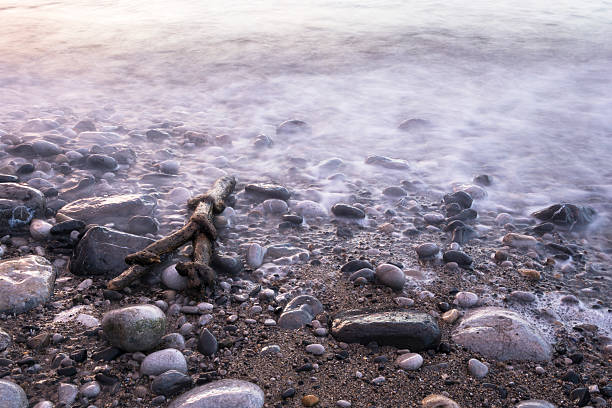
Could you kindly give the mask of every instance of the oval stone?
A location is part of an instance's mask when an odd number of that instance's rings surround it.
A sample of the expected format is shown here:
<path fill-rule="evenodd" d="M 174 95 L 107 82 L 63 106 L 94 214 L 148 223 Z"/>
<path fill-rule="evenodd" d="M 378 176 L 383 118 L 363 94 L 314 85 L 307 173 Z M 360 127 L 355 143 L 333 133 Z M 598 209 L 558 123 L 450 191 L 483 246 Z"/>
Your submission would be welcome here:
<path fill-rule="evenodd" d="M 197 387 L 181 395 L 171 402 L 168 408 L 261 408 L 264 403 L 264 393 L 258 386 L 252 383 L 240 380 L 230 379 L 215 381 L 208 384 Z"/>
<path fill-rule="evenodd" d="M 114 310 L 105 314 L 102 321 L 102 327 L 105 335 L 111 344 L 128 352 L 149 350 L 158 345 L 166 329 L 166 318 L 162 310 L 155 306 L 151 305 L 137 305 Z"/>
<path fill-rule="evenodd" d="M 10 381 L 0 379 L 0 406 L 4 408 L 28 408 L 29 405 L 27 397 L 23 389 L 18 385 Z"/>

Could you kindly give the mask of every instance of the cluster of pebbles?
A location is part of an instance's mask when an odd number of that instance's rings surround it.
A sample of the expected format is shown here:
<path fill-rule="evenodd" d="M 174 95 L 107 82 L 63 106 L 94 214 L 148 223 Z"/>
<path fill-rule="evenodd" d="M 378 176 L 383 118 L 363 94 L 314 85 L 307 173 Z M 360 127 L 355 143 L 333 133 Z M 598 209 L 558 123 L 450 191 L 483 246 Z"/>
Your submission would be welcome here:
<path fill-rule="evenodd" d="M 295 406 L 377 407 L 420 406 L 427 408 L 478 407 L 606 407 L 612 402 L 611 363 L 612 354 L 609 255 L 589 247 L 588 228 L 597 215 L 591 207 L 559 202 L 526 217 L 521 210 L 479 210 L 493 178 L 483 174 L 438 196 L 417 180 L 410 180 L 410 163 L 384 156 L 363 156 L 363 165 L 385 172 L 389 185 L 361 181 L 341 158 L 313 160 L 289 156 L 286 174 L 252 174 L 251 162 L 280 159 L 272 151 L 278 144 L 313 132 L 307 123 L 293 119 L 278 126 L 274 137 L 262 134 L 231 135 L 199 130 L 179 122 L 163 121 L 131 129 L 107 108 L 79 117 L 68 109 L 49 110 L 34 120 L 21 110 L 5 114 L 0 122 L 0 404 L 3 408 L 93 407 L 251 408 Z M 106 282 L 125 270 L 124 258 L 185 223 L 187 199 L 206 190 L 219 175 L 236 174 L 239 184 L 225 211 L 214 219 L 220 238 L 212 265 L 218 274 L 218 286 L 199 293 L 192 292 L 174 266 L 190 256 L 190 245 L 165 258 L 140 281 L 121 291 L 106 290 Z"/>

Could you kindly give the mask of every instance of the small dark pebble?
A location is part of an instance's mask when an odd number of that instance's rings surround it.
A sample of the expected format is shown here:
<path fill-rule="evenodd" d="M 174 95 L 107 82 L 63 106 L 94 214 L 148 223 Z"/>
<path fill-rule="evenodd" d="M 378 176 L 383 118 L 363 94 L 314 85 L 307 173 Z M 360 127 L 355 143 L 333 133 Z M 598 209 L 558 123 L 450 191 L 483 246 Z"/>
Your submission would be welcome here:
<path fill-rule="evenodd" d="M 295 396 L 296 392 L 297 391 L 293 388 L 288 388 L 282 392 L 281 397 L 283 399 L 291 398 Z"/>
<path fill-rule="evenodd" d="M 118 357 L 123 352 L 119 349 L 114 347 L 109 347 L 92 354 L 91 358 L 95 361 L 111 361 Z"/>
<path fill-rule="evenodd" d="M 577 388 L 570 392 L 570 399 L 576 404 L 580 407 L 585 406 L 590 402 L 591 398 L 589 391 L 587 388 L 581 387 L 582 388 Z"/>

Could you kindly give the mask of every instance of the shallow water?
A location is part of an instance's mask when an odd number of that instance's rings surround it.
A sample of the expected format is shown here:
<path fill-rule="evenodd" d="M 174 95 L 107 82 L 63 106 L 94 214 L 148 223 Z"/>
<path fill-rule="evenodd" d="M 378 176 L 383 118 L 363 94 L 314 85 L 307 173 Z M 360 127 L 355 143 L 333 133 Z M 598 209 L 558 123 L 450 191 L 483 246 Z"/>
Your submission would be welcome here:
<path fill-rule="evenodd" d="M 3 114 L 19 108 L 31 113 L 35 106 L 52 113 L 55 107 L 68 107 L 81 114 L 105 107 L 113 109 L 106 122 L 144 128 L 156 120 L 179 120 L 190 126 L 236 135 L 262 131 L 274 137 L 273 127 L 287 118 L 297 117 L 311 123 L 315 134 L 308 138 L 277 140 L 275 150 L 248 162 L 249 171 L 279 178 L 286 175 L 288 164 L 278 157 L 297 156 L 316 162 L 337 156 L 345 161 L 344 173 L 379 183 L 381 188 L 404 179 L 420 179 L 438 191 L 448 191 L 453 182 L 469 182 L 474 175 L 487 172 L 495 179 L 484 208 L 502 205 L 523 213 L 560 200 L 592 205 L 599 210 L 603 250 L 612 247 L 607 218 L 612 194 L 612 167 L 607 159 L 612 149 L 612 43 L 612 1 L 510 1 L 504 2 L 370 1 L 357 5 L 348 1 L 283 2 L 280 6 L 261 1 L 186 1 L 151 0 L 81 1 L 4 0 L 0 4 L 0 107 Z M 363 165 L 365 156 L 376 153 L 410 161 L 411 172 L 381 171 Z M 431 128 L 407 133 L 396 130 L 399 123 L 407 118 L 423 118 L 432 124 Z M 183 159 L 183 169 L 196 169 L 202 157 L 197 154 Z M 248 151 L 238 140 L 234 151 L 225 155 L 235 161 Z M 324 182 L 330 192 L 346 192 L 341 182 Z"/>

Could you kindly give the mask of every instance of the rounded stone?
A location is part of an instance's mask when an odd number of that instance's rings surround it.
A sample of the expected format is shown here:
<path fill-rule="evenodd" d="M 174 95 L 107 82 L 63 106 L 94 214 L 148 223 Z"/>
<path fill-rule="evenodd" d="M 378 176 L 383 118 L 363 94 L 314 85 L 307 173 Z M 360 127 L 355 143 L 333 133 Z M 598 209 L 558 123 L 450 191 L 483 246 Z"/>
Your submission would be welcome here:
<path fill-rule="evenodd" d="M 43 240 L 47 239 L 50 235 L 50 230 L 51 232 L 52 225 L 43 220 L 39 219 L 33 219 L 30 224 L 30 235 L 36 240 Z"/>
<path fill-rule="evenodd" d="M 475 293 L 462 291 L 457 293 L 455 298 L 457 305 L 463 308 L 469 308 L 477 304 L 479 297 Z"/>
<path fill-rule="evenodd" d="M 416 252 L 419 259 L 430 259 L 434 257 L 439 253 L 440 249 L 435 243 L 425 243 L 416 247 Z"/>
<path fill-rule="evenodd" d="M 181 334 L 177 333 L 171 333 L 166 335 L 161 338 L 160 346 L 164 348 L 173 348 L 179 350 L 183 350 L 185 347 L 185 339 Z"/>
<path fill-rule="evenodd" d="M 419 369 L 422 365 L 424 360 L 420 354 L 414 353 L 407 353 L 398 357 L 396 361 L 397 365 L 401 368 L 405 370 L 415 370 Z"/>
<path fill-rule="evenodd" d="M 471 358 L 468 362 L 468 367 L 470 374 L 476 378 L 482 378 L 486 376 L 489 370 L 488 366 L 476 359 Z"/>
<path fill-rule="evenodd" d="M 4 351 L 5 350 L 10 346 L 12 342 L 10 334 L 7 333 L 0 328 L 0 352 Z"/>
<path fill-rule="evenodd" d="M 190 376 L 175 370 L 169 370 L 156 377 L 151 384 L 151 390 L 154 394 L 159 395 L 170 396 L 177 393 L 185 388 L 189 387 L 193 382 Z"/>
<path fill-rule="evenodd" d="M 311 344 L 307 346 L 306 347 L 306 351 L 314 355 L 322 355 L 325 353 L 325 349 L 323 345 L 319 344 Z"/>
<path fill-rule="evenodd" d="M 207 328 L 203 328 L 200 333 L 197 345 L 198 351 L 204 355 L 209 356 L 215 353 L 218 349 L 218 343 L 216 338 Z"/>
<path fill-rule="evenodd" d="M 85 384 L 81 386 L 79 391 L 81 395 L 90 399 L 95 398 L 100 394 L 101 389 L 100 385 L 97 381 L 93 381 Z"/>
<path fill-rule="evenodd" d="M 458 404 L 453 400 L 442 395 L 436 394 L 432 394 L 423 399 L 421 403 L 423 408 L 460 408 Z"/>
<path fill-rule="evenodd" d="M 61 383 L 58 390 L 58 399 L 59 403 L 63 406 L 71 406 L 75 401 L 78 394 L 78 388 L 76 385 L 68 383 Z"/>
<path fill-rule="evenodd" d="M 0 406 L 4 408 L 28 408 L 29 405 L 27 397 L 23 389 L 18 385 L 8 380 L 0 379 Z"/>
<path fill-rule="evenodd" d="M 215 381 L 195 388 L 181 395 L 169 404 L 168 408 L 261 408 L 264 403 L 264 393 L 258 386 L 252 383 L 240 380 L 230 379 Z"/>
<path fill-rule="evenodd" d="M 57 144 L 44 140 L 39 140 L 32 143 L 32 148 L 34 152 L 38 155 L 43 156 L 49 156 L 56 155 L 61 153 L 61 148 Z"/>
<path fill-rule="evenodd" d="M 263 209 L 265 213 L 272 214 L 285 214 L 288 210 L 288 206 L 286 202 L 282 200 L 278 199 L 266 199 L 262 204 Z"/>
<path fill-rule="evenodd" d="M 332 212 L 335 216 L 340 217 L 359 219 L 365 218 L 365 212 L 359 208 L 343 203 L 339 203 L 334 205 L 331 209 Z"/>
<path fill-rule="evenodd" d="M 527 400 L 519 402 L 516 406 L 516 408 L 557 408 L 556 405 L 544 400 Z"/>
<path fill-rule="evenodd" d="M 169 348 L 149 354 L 143 361 L 140 368 L 140 371 L 142 375 L 156 376 L 170 370 L 175 370 L 183 373 L 187 373 L 187 363 L 183 354 L 179 351 L 173 348 Z"/>
<path fill-rule="evenodd" d="M 394 290 L 398 291 L 402 289 L 405 283 L 406 279 L 405 275 L 401 269 L 394 265 L 390 264 L 380 264 L 376 269 L 376 280 L 380 283 L 393 289 Z"/>
<path fill-rule="evenodd" d="M 259 268 L 263 264 L 263 260 L 266 252 L 264 248 L 260 245 L 256 243 L 253 243 L 248 246 L 246 259 L 247 261 L 247 265 L 254 269 Z"/>
<path fill-rule="evenodd" d="M 102 321 L 102 327 L 106 337 L 112 345 L 129 352 L 149 350 L 158 345 L 166 329 L 166 318 L 162 310 L 155 306 L 151 305 L 137 305 L 114 310 L 105 314 Z"/>
<path fill-rule="evenodd" d="M 311 407 L 317 405 L 319 401 L 319 399 L 317 396 L 310 394 L 311 395 L 306 395 L 303 397 L 301 401 L 303 406 L 307 407 Z"/>
<path fill-rule="evenodd" d="M 163 284 L 167 287 L 171 289 L 178 290 L 183 290 L 187 288 L 188 283 L 188 279 L 177 272 L 176 265 L 177 264 L 169 266 L 162 271 L 161 278 Z"/>
<path fill-rule="evenodd" d="M 179 165 L 178 161 L 172 160 L 166 160 L 162 162 L 161 162 L 159 166 L 160 170 L 162 173 L 175 175 L 179 173 Z"/>

